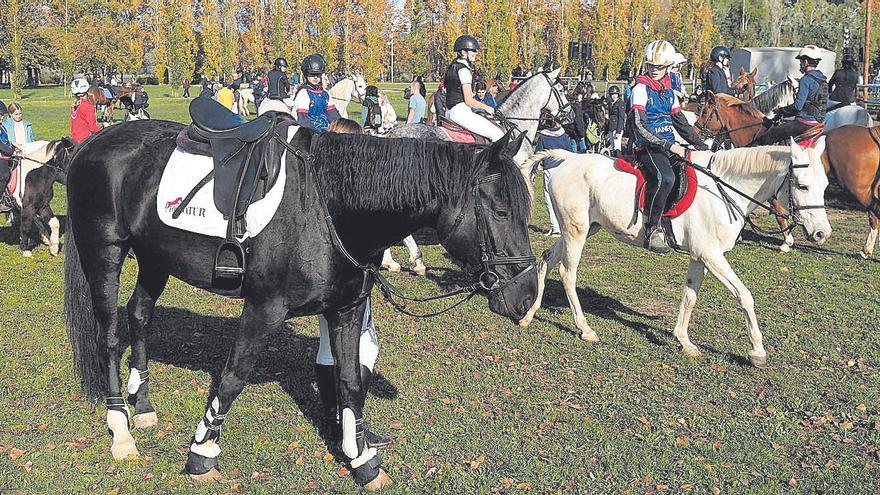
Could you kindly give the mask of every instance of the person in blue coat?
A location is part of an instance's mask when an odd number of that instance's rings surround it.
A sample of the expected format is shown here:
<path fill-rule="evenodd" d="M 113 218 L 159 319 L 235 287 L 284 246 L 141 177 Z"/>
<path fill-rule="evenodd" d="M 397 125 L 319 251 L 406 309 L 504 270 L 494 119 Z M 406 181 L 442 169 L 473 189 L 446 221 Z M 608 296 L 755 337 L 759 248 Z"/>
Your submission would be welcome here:
<path fill-rule="evenodd" d="M 539 123 L 539 131 L 536 137 L 536 152 L 553 149 L 558 149 L 571 150 L 571 140 L 561 125 L 554 119 L 552 115 L 547 109 L 542 109 Z M 544 235 L 552 237 L 559 237 L 561 234 L 560 227 L 550 197 L 549 190 L 551 179 L 551 172 L 552 168 L 547 168 L 546 161 L 544 167 L 544 198 L 550 219 L 551 229 Z"/>

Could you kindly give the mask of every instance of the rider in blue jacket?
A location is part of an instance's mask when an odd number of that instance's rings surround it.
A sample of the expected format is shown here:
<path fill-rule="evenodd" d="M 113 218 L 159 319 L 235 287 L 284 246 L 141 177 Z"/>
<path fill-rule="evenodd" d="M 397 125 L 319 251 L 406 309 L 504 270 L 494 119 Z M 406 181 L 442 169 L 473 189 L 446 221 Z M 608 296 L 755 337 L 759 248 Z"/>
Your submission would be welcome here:
<path fill-rule="evenodd" d="M 825 75 L 817 68 L 822 55 L 818 47 L 814 45 L 808 45 L 801 49 L 796 58 L 800 61 L 800 71 L 805 75 L 800 80 L 797 94 L 794 102 L 790 105 L 775 109 L 772 116 L 765 117 L 765 125 L 769 127 L 775 122 L 785 117 L 794 116 L 793 120 L 784 122 L 770 129 L 756 139 L 755 143 L 759 145 L 768 145 L 777 143 L 799 135 L 822 122 L 825 116 L 828 97 L 827 80 Z"/>
<path fill-rule="evenodd" d="M 298 91 L 294 100 L 294 110 L 300 125 L 320 130 L 326 130 L 330 123 L 341 117 L 331 100 L 329 93 L 323 88 L 322 77 L 326 69 L 326 63 L 322 55 L 313 54 L 304 58 L 301 65 L 303 76 L 305 80 L 303 85 Z"/>
<path fill-rule="evenodd" d="M 644 247 L 655 252 L 663 253 L 671 251 L 659 222 L 677 175 L 673 167 L 678 167 L 685 156 L 685 149 L 675 141 L 674 130 L 698 150 L 704 150 L 708 148 L 681 112 L 678 99 L 673 91 L 668 73 L 669 66 L 673 63 L 676 52 L 672 45 L 666 41 L 654 41 L 645 48 L 644 58 L 647 73 L 637 77 L 632 93 L 632 119 L 638 158 L 647 180 L 648 188 L 645 193 L 645 216 Z"/>

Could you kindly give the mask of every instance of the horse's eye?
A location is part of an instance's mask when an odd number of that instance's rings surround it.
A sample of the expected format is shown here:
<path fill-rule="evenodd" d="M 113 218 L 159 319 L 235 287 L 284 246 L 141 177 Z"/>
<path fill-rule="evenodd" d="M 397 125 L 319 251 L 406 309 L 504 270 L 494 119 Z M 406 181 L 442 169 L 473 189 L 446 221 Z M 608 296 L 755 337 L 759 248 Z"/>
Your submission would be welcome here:
<path fill-rule="evenodd" d="M 802 191 L 807 191 L 809 190 L 809 186 L 808 185 L 798 184 L 796 188 Z"/>
<path fill-rule="evenodd" d="M 501 219 L 507 219 L 509 215 L 507 211 L 503 210 L 495 210 L 494 212 L 497 217 Z"/>

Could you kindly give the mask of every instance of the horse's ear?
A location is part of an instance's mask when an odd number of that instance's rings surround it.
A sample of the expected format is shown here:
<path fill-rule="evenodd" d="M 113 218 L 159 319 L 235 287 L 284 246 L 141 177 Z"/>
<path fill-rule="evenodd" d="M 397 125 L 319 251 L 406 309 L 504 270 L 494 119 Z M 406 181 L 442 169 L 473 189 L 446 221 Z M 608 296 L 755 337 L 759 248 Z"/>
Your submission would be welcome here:
<path fill-rule="evenodd" d="M 713 91 L 709 90 L 707 92 L 707 96 L 709 101 L 714 102 L 715 100 L 715 94 Z"/>
<path fill-rule="evenodd" d="M 813 151 L 818 155 L 820 155 L 824 152 L 826 143 L 826 136 L 821 134 L 814 142 L 812 146 Z"/>
<path fill-rule="evenodd" d="M 495 142 L 490 145 L 484 152 L 488 154 L 489 157 L 500 157 L 504 154 L 509 143 L 512 135 L 512 129 L 507 131 L 505 135 Z"/>
<path fill-rule="evenodd" d="M 758 71 L 758 69 L 756 66 L 753 70 L 752 68 L 751 74 L 750 72 L 752 78 L 753 78 L 757 75 Z"/>
<path fill-rule="evenodd" d="M 520 132 L 518 136 L 514 139 L 510 140 L 512 130 L 507 132 L 507 136 L 509 141 L 502 153 L 506 158 L 513 159 L 519 151 L 522 146 L 523 141 L 525 137 L 525 132 Z"/>
<path fill-rule="evenodd" d="M 561 67 L 557 67 L 557 68 L 553 70 L 548 72 L 547 74 L 550 78 L 555 80 L 559 75 L 561 70 Z"/>
<path fill-rule="evenodd" d="M 739 70 L 739 74 L 741 75 L 746 73 L 746 72 L 742 66 L 740 66 Z"/>

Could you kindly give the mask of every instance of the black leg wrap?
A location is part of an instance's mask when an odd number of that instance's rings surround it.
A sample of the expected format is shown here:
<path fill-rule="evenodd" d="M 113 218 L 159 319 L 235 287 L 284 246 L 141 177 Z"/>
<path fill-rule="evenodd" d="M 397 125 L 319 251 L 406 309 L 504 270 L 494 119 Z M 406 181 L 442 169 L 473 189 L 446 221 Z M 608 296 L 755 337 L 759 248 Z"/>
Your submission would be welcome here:
<path fill-rule="evenodd" d="M 213 469 L 217 469 L 219 472 L 219 467 L 217 458 L 211 458 L 200 455 L 189 450 L 187 462 L 183 471 L 185 474 L 196 475 L 204 474 Z"/>
<path fill-rule="evenodd" d="M 352 474 L 355 481 L 359 486 L 363 486 L 371 482 L 379 475 L 381 465 L 382 467 L 383 462 L 380 456 L 377 453 L 374 457 L 359 467 L 351 469 Z"/>

